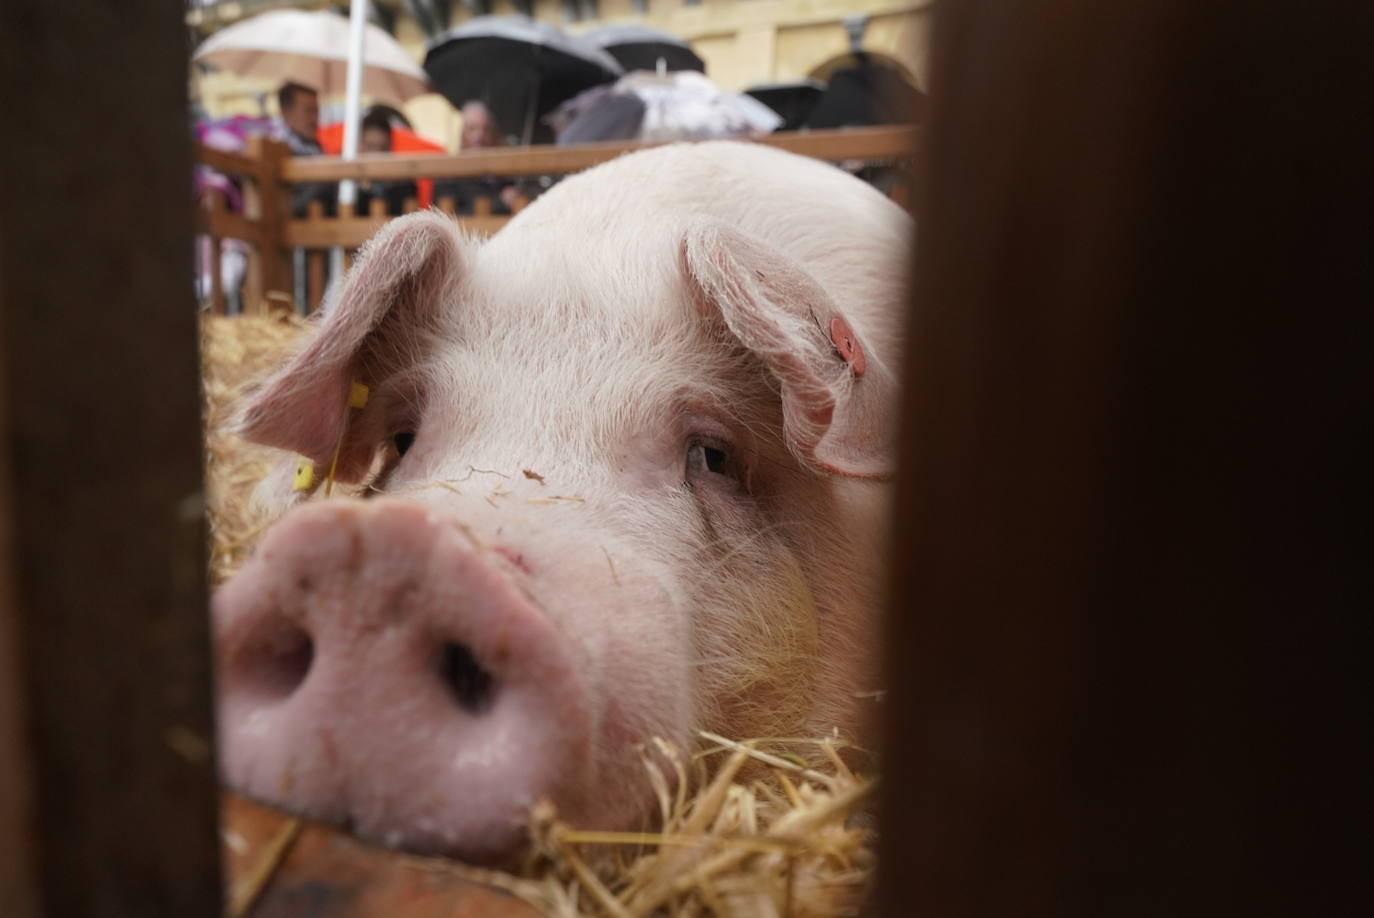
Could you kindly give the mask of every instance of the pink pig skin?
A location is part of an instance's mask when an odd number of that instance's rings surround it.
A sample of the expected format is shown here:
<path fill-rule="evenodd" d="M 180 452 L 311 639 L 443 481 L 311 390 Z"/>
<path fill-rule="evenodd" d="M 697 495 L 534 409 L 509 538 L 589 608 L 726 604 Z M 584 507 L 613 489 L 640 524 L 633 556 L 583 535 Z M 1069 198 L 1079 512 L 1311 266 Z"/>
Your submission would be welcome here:
<path fill-rule="evenodd" d="M 327 465 L 339 444 L 338 478 L 369 483 L 366 500 L 293 496 L 282 487 L 295 457 L 259 488 L 261 498 L 293 505 L 213 602 L 219 655 L 221 760 L 227 783 L 246 795 L 336 823 L 388 845 L 497 863 L 519 853 L 529 804 L 548 797 L 574 825 L 615 829 L 646 824 L 655 806 L 637 747 L 658 736 L 687 749 L 700 729 L 736 737 L 841 735 L 866 739 L 865 691 L 877 688 L 871 633 L 878 608 L 911 219 L 872 188 L 828 165 L 754 144 L 713 142 L 667 146 L 623 157 L 562 182 L 484 244 L 433 211 L 392 221 L 368 244 L 310 341 L 258 391 L 241 418 L 245 436 Z M 346 405 L 353 379 L 371 387 L 364 409 Z"/>

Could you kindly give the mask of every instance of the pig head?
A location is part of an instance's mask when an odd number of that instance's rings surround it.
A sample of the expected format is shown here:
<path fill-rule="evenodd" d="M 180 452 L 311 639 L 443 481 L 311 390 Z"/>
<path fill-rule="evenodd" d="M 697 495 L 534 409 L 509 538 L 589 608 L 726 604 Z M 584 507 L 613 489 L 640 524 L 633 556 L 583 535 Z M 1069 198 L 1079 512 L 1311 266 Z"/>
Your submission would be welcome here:
<path fill-rule="evenodd" d="M 365 248 L 308 344 L 260 388 L 241 419 L 246 437 L 313 460 L 317 475 L 364 486 L 361 499 L 296 492 L 289 508 L 215 600 L 222 772 L 236 790 L 396 847 L 496 862 L 520 849 L 529 804 L 548 797 L 567 821 L 587 827 L 634 827 L 649 817 L 653 797 L 639 750 L 657 736 L 688 750 L 700 728 L 740 737 L 863 733 L 857 693 L 875 687 L 868 642 L 881 549 L 883 481 L 892 471 L 895 325 L 910 227 L 895 205 L 831 167 L 748 145 L 704 144 L 638 153 L 563 182 L 486 244 L 465 237 L 447 216 L 424 212 L 393 221 Z M 729 213 L 691 197 L 692 169 L 748 184 L 751 193 L 791 169 L 831 202 L 837 193 L 863 199 L 838 242 Z M 369 387 L 365 405 L 349 405 L 353 382 Z M 834 260 L 868 252 L 851 274 Z"/>

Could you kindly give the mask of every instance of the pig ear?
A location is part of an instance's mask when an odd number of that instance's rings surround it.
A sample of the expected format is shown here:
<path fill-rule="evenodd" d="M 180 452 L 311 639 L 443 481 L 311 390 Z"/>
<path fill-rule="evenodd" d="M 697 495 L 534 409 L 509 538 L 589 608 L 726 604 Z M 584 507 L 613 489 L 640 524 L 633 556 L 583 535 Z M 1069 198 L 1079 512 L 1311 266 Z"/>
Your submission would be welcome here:
<path fill-rule="evenodd" d="M 341 452 L 336 478 L 357 482 L 366 471 L 382 434 L 380 420 L 365 411 L 350 424 L 348 402 L 350 383 L 356 379 L 371 387 L 423 356 L 425 331 L 437 325 L 447 296 L 458 278 L 466 242 L 453 219 L 429 210 L 392 220 L 366 245 L 343 282 L 312 340 L 260 388 L 240 416 L 239 432 L 249 440 L 298 453 L 320 464 L 329 462 L 346 429 L 351 435 Z M 366 443 L 365 430 L 378 435 Z"/>
<path fill-rule="evenodd" d="M 715 308 L 738 340 L 762 359 L 781 387 L 785 432 L 790 446 L 802 459 L 831 472 L 854 477 L 889 477 L 893 470 L 893 425 L 897 391 L 894 376 L 871 348 L 854 333 L 851 318 L 844 315 L 818 282 L 788 255 L 719 221 L 704 221 L 688 229 L 682 244 L 688 274 L 704 302 Z"/>

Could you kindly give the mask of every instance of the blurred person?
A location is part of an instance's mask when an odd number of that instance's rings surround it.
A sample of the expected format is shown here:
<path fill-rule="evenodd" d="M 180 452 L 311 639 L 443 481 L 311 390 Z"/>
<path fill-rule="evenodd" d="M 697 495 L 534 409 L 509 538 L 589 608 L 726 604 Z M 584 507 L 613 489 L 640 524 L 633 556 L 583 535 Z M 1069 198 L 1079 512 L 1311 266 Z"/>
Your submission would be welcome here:
<path fill-rule="evenodd" d="M 403 213 L 406 199 L 417 197 L 416 182 L 401 179 L 365 181 L 359 183 L 358 190 L 357 213 L 367 213 L 372 199 L 379 198 L 385 202 L 388 215 L 397 216 Z M 372 106 L 362 120 L 359 138 L 359 152 L 366 154 L 388 154 L 392 152 L 393 109 L 388 106 Z"/>
<path fill-rule="evenodd" d="M 274 125 L 273 138 L 287 143 L 293 156 L 315 156 L 324 154 L 317 137 L 319 126 L 319 97 L 315 90 L 299 83 L 287 82 L 278 89 L 279 115 Z M 327 215 L 334 216 L 336 212 L 337 189 L 334 183 L 305 183 L 292 185 L 292 212 L 297 217 L 305 217 L 310 201 L 321 200 Z"/>
<path fill-rule="evenodd" d="M 504 145 L 504 140 L 499 132 L 499 127 L 489 107 L 481 101 L 473 100 L 464 104 L 461 110 L 463 120 L 461 149 L 493 147 Z"/>
<path fill-rule="evenodd" d="M 490 200 L 492 215 L 508 215 L 512 213 L 520 196 L 530 201 L 543 190 L 537 182 L 500 176 L 483 176 L 440 180 L 435 185 L 434 194 L 436 199 L 447 196 L 456 199 L 457 213 L 464 215 L 473 215 L 476 199 L 483 198 Z M 461 106 L 462 126 L 460 153 L 468 150 L 505 146 L 505 141 L 495 116 L 484 102 L 472 100 Z"/>
<path fill-rule="evenodd" d="M 413 130 L 413 126 L 407 116 L 401 111 L 393 106 L 382 103 L 374 103 L 369 109 L 369 113 L 381 113 L 385 115 L 393 127 L 398 126 L 402 127 L 408 130 Z"/>
<path fill-rule="evenodd" d="M 226 152 L 241 153 L 246 149 L 247 139 L 250 134 L 266 132 L 270 125 L 262 121 L 241 116 L 216 122 L 203 115 L 193 122 L 195 138 L 206 147 Z M 233 213 L 242 213 L 244 204 L 240 180 L 198 163 L 194 172 L 194 187 L 199 206 L 209 211 L 223 210 Z M 243 283 L 246 277 L 249 251 L 247 244 L 238 239 L 221 238 L 219 270 L 227 314 L 242 312 Z M 196 294 L 203 307 L 209 307 L 213 286 L 214 257 L 210 237 L 202 233 L 196 235 Z"/>
<path fill-rule="evenodd" d="M 286 141 L 291 148 L 294 155 L 323 155 L 316 136 L 319 128 L 319 100 L 317 91 L 299 83 L 287 82 L 280 87 L 277 93 L 279 108 L 277 138 Z"/>
<path fill-rule="evenodd" d="M 372 108 L 364 116 L 361 122 L 359 140 L 359 153 L 390 153 L 392 149 L 391 122 L 388 113 Z"/>

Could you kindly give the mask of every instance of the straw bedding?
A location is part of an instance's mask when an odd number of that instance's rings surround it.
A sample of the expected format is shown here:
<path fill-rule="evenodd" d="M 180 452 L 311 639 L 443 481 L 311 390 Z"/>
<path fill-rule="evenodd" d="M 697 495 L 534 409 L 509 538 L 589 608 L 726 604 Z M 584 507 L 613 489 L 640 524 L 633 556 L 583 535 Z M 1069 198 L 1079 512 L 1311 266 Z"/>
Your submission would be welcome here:
<path fill-rule="evenodd" d="M 516 874 L 484 870 L 449 861 L 425 860 L 427 868 L 451 872 L 507 890 L 556 918 L 667 916 L 827 918 L 857 914 L 863 906 L 873 871 L 875 837 L 871 826 L 874 780 L 850 770 L 838 738 L 735 741 L 702 733 L 696 749 L 686 754 L 661 743 L 640 753 L 657 795 L 660 821 L 652 833 L 579 832 L 562 823 L 546 804 L 531 811 L 531 851 L 523 867 Z M 272 317 L 204 318 L 202 328 L 212 582 L 220 583 L 246 558 L 270 519 L 251 509 L 247 498 L 253 487 L 283 456 L 236 438 L 227 428 L 237 403 L 253 384 L 278 363 L 308 324 L 281 313 Z"/>

